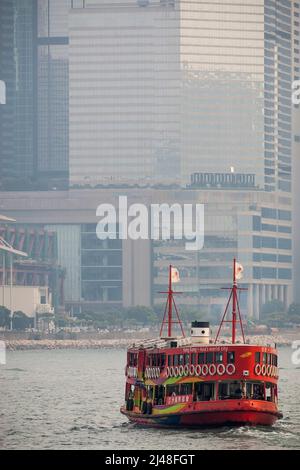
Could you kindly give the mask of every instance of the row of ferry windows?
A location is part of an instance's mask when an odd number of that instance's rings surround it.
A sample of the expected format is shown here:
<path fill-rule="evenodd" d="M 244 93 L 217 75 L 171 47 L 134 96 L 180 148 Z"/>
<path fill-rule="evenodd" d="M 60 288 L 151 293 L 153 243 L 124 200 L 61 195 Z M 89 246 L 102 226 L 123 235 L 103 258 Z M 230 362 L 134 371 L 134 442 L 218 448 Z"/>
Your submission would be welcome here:
<path fill-rule="evenodd" d="M 268 365 L 272 365 L 276 366 L 278 365 L 277 360 L 277 356 L 273 354 L 269 353 L 264 353 L 256 352 L 255 355 L 255 361 L 257 364 L 262 363 Z"/>
<path fill-rule="evenodd" d="M 235 363 L 235 352 L 231 351 L 226 353 L 222 352 L 206 352 L 186 354 L 180 354 L 168 355 L 166 361 L 166 354 L 152 354 L 147 357 L 147 366 L 154 367 L 163 367 L 167 364 L 169 366 L 183 366 L 193 364 L 193 365 L 200 364 L 223 363 L 226 357 L 228 363 Z M 255 362 L 264 364 L 277 366 L 277 356 L 270 353 L 255 352 Z M 131 353 L 129 356 L 129 366 L 137 366 L 137 355 Z"/>
<path fill-rule="evenodd" d="M 165 365 L 169 366 L 183 366 L 193 364 L 193 365 L 200 364 L 223 363 L 225 359 L 225 353 L 221 352 L 200 352 L 202 353 L 180 354 L 168 355 L 166 360 L 166 354 L 153 354 L 148 356 L 147 363 L 148 366 L 164 367 Z M 227 352 L 227 363 L 235 363 L 235 352 Z"/>

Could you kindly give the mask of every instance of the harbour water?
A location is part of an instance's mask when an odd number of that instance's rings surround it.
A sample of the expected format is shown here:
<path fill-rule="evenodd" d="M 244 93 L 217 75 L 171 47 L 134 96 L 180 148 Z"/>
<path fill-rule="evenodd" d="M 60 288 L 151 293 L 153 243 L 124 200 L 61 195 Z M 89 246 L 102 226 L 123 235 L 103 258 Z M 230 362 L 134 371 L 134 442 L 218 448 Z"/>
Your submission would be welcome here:
<path fill-rule="evenodd" d="M 291 358 L 293 350 L 289 348 L 280 348 L 280 408 L 284 416 L 273 428 L 259 428 L 247 427 L 192 430 L 176 430 L 141 429 L 127 422 L 126 418 L 119 413 L 119 407 L 123 400 L 124 382 L 125 350 L 82 350 L 24 351 L 8 352 L 6 366 L 0 366 L 0 449 L 105 449 L 118 450 L 122 449 L 175 450 L 238 449 L 300 449 L 300 365 L 293 365 Z"/>

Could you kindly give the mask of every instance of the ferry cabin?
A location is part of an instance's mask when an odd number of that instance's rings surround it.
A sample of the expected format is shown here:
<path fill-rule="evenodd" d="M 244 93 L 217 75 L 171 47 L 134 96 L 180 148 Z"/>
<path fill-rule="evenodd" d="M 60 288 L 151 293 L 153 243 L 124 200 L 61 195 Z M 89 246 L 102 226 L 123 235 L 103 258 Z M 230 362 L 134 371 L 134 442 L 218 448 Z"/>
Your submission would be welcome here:
<path fill-rule="evenodd" d="M 277 404 L 277 382 L 278 374 L 277 351 L 270 347 L 264 347 L 242 344 L 233 344 L 221 346 L 154 348 L 141 347 L 128 350 L 126 371 L 127 379 L 125 395 L 126 404 L 129 411 L 147 414 L 152 413 L 152 407 L 170 407 L 177 404 L 190 404 L 204 402 L 216 402 L 222 400 L 258 400 Z"/>

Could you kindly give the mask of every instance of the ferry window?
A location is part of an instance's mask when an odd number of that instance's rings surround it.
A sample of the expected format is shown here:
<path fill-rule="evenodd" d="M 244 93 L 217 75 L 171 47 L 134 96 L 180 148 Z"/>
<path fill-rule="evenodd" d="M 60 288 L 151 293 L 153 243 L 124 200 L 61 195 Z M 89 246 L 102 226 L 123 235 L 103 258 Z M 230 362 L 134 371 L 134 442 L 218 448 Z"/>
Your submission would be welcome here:
<path fill-rule="evenodd" d="M 166 362 L 166 358 L 165 354 L 162 354 L 161 356 L 161 360 L 160 364 L 163 368 L 164 367 Z"/>
<path fill-rule="evenodd" d="M 256 352 L 255 355 L 255 363 L 260 363 L 260 352 Z"/>
<path fill-rule="evenodd" d="M 223 353 L 221 352 L 217 352 L 216 355 L 216 363 L 222 363 L 223 361 Z"/>
<path fill-rule="evenodd" d="M 178 396 L 179 394 L 179 385 L 167 385 L 167 390 L 166 392 L 167 396 Z"/>
<path fill-rule="evenodd" d="M 190 358 L 189 354 L 185 354 L 185 365 L 188 365 L 190 360 Z"/>
<path fill-rule="evenodd" d="M 228 352 L 227 355 L 227 363 L 229 363 L 233 364 L 235 361 L 235 354 L 232 350 L 231 352 Z"/>
<path fill-rule="evenodd" d="M 196 357 L 197 357 L 195 353 L 192 353 L 191 358 L 191 363 L 195 365 L 196 363 Z"/>
<path fill-rule="evenodd" d="M 247 382 L 246 385 L 246 398 L 248 399 L 253 398 L 253 384 L 249 382 Z"/>
<path fill-rule="evenodd" d="M 268 365 L 271 365 L 272 363 L 272 355 L 271 354 L 267 354 L 267 361 Z"/>
<path fill-rule="evenodd" d="M 224 382 L 220 382 L 222 383 L 219 383 L 218 392 L 218 398 L 220 399 L 224 399 L 228 398 L 229 395 L 228 390 L 228 383 Z"/>
<path fill-rule="evenodd" d="M 172 366 L 173 364 L 173 356 L 169 355 L 168 356 L 168 366 Z"/>
<path fill-rule="evenodd" d="M 179 362 L 179 356 L 178 355 L 174 355 L 174 366 L 178 366 Z"/>
<path fill-rule="evenodd" d="M 264 385 L 262 384 L 253 384 L 253 397 L 251 398 L 258 400 L 264 400 Z"/>
<path fill-rule="evenodd" d="M 210 382 L 205 383 L 205 382 L 201 383 L 196 383 L 195 386 L 195 397 L 196 401 L 208 401 L 214 399 L 215 387 L 214 383 Z"/>
<path fill-rule="evenodd" d="M 181 384 L 180 389 L 180 395 L 191 395 L 192 393 L 192 384 L 190 383 L 186 383 L 188 384 Z"/>
<path fill-rule="evenodd" d="M 235 399 L 239 399 L 242 398 L 242 387 L 240 382 L 233 382 L 229 384 L 229 398 Z"/>
<path fill-rule="evenodd" d="M 274 364 L 277 368 L 278 362 L 278 360 L 277 355 L 274 355 Z"/>
<path fill-rule="evenodd" d="M 265 392 L 265 399 L 268 401 L 272 401 L 272 384 L 270 383 L 266 383 Z"/>
<path fill-rule="evenodd" d="M 247 382 L 246 387 L 246 398 L 251 399 L 260 400 L 264 400 L 264 385 L 261 383 L 257 383 Z"/>
<path fill-rule="evenodd" d="M 131 353 L 130 356 L 129 360 L 130 366 L 136 366 L 137 364 L 137 356 L 133 353 Z"/>
<path fill-rule="evenodd" d="M 198 356 L 198 363 L 200 364 L 204 364 L 205 362 L 205 353 L 199 353 Z"/>
<path fill-rule="evenodd" d="M 209 364 L 213 363 L 214 361 L 214 354 L 213 352 L 209 352 L 208 351 L 207 356 L 206 362 Z"/>
<path fill-rule="evenodd" d="M 263 364 L 267 364 L 267 353 L 263 353 Z"/>
<path fill-rule="evenodd" d="M 179 355 L 179 365 L 184 365 L 184 355 L 180 354 L 182 355 Z"/>

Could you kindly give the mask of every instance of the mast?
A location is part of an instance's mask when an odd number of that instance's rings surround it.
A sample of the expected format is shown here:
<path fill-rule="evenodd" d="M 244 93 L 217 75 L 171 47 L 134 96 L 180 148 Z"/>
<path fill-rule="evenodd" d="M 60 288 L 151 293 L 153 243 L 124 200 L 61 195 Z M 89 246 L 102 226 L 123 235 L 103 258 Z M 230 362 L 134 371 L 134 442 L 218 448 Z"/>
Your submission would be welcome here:
<path fill-rule="evenodd" d="M 234 258 L 233 263 L 233 277 L 232 296 L 232 344 L 235 344 L 236 336 L 236 316 L 237 296 L 237 291 L 236 272 L 236 258 Z"/>
<path fill-rule="evenodd" d="M 168 297 L 168 336 L 169 338 L 172 337 L 172 306 L 173 302 L 172 301 L 173 297 L 172 282 L 172 267 L 170 264 L 169 269 L 169 278 Z"/>
<path fill-rule="evenodd" d="M 240 325 L 241 330 L 244 344 L 245 340 L 244 332 L 240 310 L 239 303 L 238 295 L 238 291 L 248 290 L 245 288 L 239 288 L 237 284 L 236 262 L 236 258 L 234 258 L 233 263 L 233 283 L 231 288 L 224 288 L 222 289 L 230 290 L 230 294 L 219 328 L 216 336 L 215 343 L 216 344 L 220 334 L 220 332 L 224 323 L 232 323 L 232 344 L 236 344 L 236 332 L 237 314 L 238 316 L 238 321 Z M 231 320 L 225 320 L 229 307 L 231 301 L 232 301 L 232 305 Z"/>
<path fill-rule="evenodd" d="M 169 265 L 169 270 L 168 291 L 158 292 L 160 293 L 167 294 L 167 300 L 164 312 L 163 320 L 161 325 L 160 334 L 161 338 L 165 326 L 167 324 L 168 338 L 172 338 L 172 324 L 179 324 L 182 332 L 182 336 L 185 337 L 185 334 L 183 328 L 182 323 L 180 319 L 179 314 L 174 298 L 174 294 L 180 294 L 180 292 L 174 292 L 172 286 L 172 266 L 173 265 Z M 175 310 L 177 320 L 173 320 L 173 305 Z"/>

